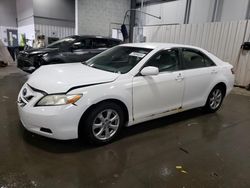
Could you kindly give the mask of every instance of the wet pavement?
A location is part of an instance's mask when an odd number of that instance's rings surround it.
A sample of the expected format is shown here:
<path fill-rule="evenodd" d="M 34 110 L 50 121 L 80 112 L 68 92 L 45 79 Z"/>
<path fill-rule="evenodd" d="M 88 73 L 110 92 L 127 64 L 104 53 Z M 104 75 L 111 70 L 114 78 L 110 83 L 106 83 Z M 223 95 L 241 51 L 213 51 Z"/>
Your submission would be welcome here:
<path fill-rule="evenodd" d="M 123 130 L 121 138 L 114 143 L 100 147 L 93 147 L 75 140 L 67 141 L 57 141 L 29 133 L 22 128 L 17 112 L 16 101 L 18 91 L 27 78 L 26 74 L 13 67 L 9 67 L 0 70 L 0 188 L 19 187 L 127 187 L 168 187 L 172 188 L 207 187 L 211 188 L 222 187 L 250 187 L 250 101 L 250 97 L 231 93 L 225 101 L 220 111 L 214 114 L 205 114 L 199 109 L 189 111 L 134 126 Z"/>

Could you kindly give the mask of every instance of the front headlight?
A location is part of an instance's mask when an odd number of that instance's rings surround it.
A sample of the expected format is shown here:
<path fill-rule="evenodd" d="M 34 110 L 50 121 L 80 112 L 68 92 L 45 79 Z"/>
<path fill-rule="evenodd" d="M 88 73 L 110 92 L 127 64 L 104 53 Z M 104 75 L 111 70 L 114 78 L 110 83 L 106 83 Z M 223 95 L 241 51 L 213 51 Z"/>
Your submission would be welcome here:
<path fill-rule="evenodd" d="M 73 104 L 81 98 L 82 96 L 81 94 L 73 95 L 60 94 L 56 95 L 48 95 L 44 97 L 39 101 L 38 102 L 36 105 L 37 106 L 53 106 L 60 105 Z"/>
<path fill-rule="evenodd" d="M 42 55 L 42 58 L 47 61 L 49 57 L 48 54 L 49 53 L 46 53 Z"/>

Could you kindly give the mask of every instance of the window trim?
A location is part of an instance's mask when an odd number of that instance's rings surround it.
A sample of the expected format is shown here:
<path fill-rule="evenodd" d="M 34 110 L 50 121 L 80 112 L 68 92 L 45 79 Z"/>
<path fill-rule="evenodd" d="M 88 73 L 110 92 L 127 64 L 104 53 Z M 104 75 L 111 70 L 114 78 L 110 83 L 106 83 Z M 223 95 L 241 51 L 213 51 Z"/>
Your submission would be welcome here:
<path fill-rule="evenodd" d="M 160 53 L 164 52 L 165 51 L 172 50 L 176 50 L 177 52 L 178 63 L 179 69 L 174 71 L 167 71 L 159 72 L 159 74 L 167 73 L 171 73 L 179 71 L 181 71 L 183 67 L 182 61 L 180 53 L 181 53 L 180 50 L 181 49 L 177 47 L 173 47 L 173 48 L 166 49 L 162 49 L 157 52 L 150 57 L 141 67 L 138 72 L 135 76 L 142 76 L 140 72 L 141 72 L 142 69 L 146 67 L 148 62 L 154 58 L 154 57 Z"/>
<path fill-rule="evenodd" d="M 181 56 L 180 54 L 182 61 L 182 66 L 183 70 L 188 70 L 199 69 L 211 67 L 217 66 L 215 62 L 203 52 L 197 49 L 186 47 L 181 47 L 183 48 L 179 48 L 180 50 L 180 52 Z M 193 68 L 186 68 L 185 63 L 183 52 L 184 50 L 188 50 L 192 52 L 194 52 L 201 55 L 205 61 L 205 57 L 206 58 L 212 62 L 213 64 L 212 66 L 208 66 Z"/>
<path fill-rule="evenodd" d="M 85 41 L 89 40 L 89 46 L 86 47 L 88 48 L 79 48 L 79 50 L 87 50 L 92 49 L 92 42 L 90 38 L 80 38 L 77 40 L 73 43 L 72 43 L 71 47 L 73 47 L 74 44 L 78 42 L 82 42 L 84 39 Z"/>

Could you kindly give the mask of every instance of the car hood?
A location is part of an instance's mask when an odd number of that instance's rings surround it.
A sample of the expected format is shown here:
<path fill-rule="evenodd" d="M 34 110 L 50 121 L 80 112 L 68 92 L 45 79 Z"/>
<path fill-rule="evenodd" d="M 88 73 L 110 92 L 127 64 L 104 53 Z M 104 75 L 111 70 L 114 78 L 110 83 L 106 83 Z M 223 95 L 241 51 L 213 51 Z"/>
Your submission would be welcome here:
<path fill-rule="evenodd" d="M 32 74 L 27 82 L 28 85 L 38 90 L 44 91 L 49 94 L 54 93 L 64 93 L 79 87 L 89 86 L 95 84 L 100 84 L 114 81 L 121 74 L 104 71 L 90 67 L 81 63 L 72 63 L 70 64 L 50 65 L 42 66 L 38 69 Z"/>

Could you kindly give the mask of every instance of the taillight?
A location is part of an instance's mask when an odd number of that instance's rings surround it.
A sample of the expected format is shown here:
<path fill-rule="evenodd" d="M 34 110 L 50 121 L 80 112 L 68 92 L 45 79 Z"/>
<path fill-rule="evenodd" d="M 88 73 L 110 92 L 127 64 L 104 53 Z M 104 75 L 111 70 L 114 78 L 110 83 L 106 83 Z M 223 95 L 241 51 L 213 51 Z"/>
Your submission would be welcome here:
<path fill-rule="evenodd" d="M 232 74 L 235 74 L 234 69 L 232 67 L 231 70 Z"/>

